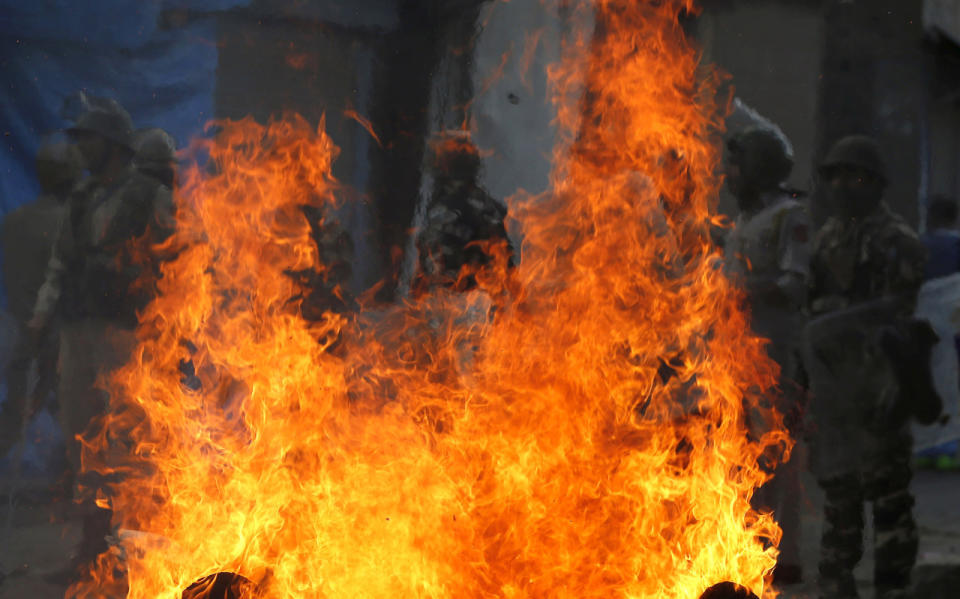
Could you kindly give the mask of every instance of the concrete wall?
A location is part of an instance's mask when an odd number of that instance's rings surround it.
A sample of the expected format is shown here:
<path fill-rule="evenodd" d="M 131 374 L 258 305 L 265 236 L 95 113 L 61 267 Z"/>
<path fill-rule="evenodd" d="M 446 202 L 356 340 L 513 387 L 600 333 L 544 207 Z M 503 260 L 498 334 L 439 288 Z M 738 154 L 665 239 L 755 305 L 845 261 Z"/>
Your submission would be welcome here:
<path fill-rule="evenodd" d="M 489 4 L 482 18 L 486 23 L 478 40 L 476 73 L 477 93 L 472 105 L 474 137 L 479 146 L 491 152 L 485 161 L 484 184 L 494 197 L 506 198 L 521 189 L 535 194 L 547 188 L 556 129 L 551 124 L 556 115 L 551 105 L 546 72 L 547 66 L 560 59 L 560 44 L 565 28 L 559 12 L 540 0 L 516 0 L 507 3 L 499 2 Z"/>
<path fill-rule="evenodd" d="M 695 32 L 703 46 L 705 60 L 716 64 L 730 75 L 736 96 L 765 117 L 777 124 L 791 141 L 795 154 L 795 166 L 789 182 L 794 188 L 810 189 L 816 134 L 817 95 L 823 40 L 823 25 L 818 3 L 802 2 L 762 2 L 746 2 L 706 3 Z M 737 211 L 733 200 L 725 190 L 721 198 L 721 211 L 731 215 Z"/>
<path fill-rule="evenodd" d="M 495 0 L 484 4 L 478 16 L 471 68 L 471 93 L 469 98 L 461 98 L 458 105 L 452 102 L 451 82 L 457 77 L 452 71 L 458 67 L 458 58 L 453 55 L 445 57 L 441 63 L 431 106 L 431 119 L 436 130 L 462 127 L 466 122 L 474 140 L 485 156 L 482 183 L 493 196 L 504 199 L 521 190 L 536 194 L 546 189 L 555 137 L 554 118 L 546 72 L 548 66 L 560 59 L 561 38 L 571 30 L 568 18 L 563 12 L 562 2 L 535 0 Z"/>
<path fill-rule="evenodd" d="M 923 20 L 925 28 L 935 31 L 937 35 L 942 35 L 951 39 L 953 43 L 960 44 L 960 0 L 924 0 Z"/>
<path fill-rule="evenodd" d="M 930 144 L 929 189 L 932 196 L 942 194 L 960 199 L 960 105 L 956 100 L 936 102 L 931 108 L 929 119 L 929 134 Z"/>
<path fill-rule="evenodd" d="M 930 193 L 949 195 L 960 200 L 960 46 L 945 38 L 930 40 L 927 50 L 933 61 L 930 102 L 926 128 L 929 142 L 929 150 L 926 157 L 926 175 Z"/>

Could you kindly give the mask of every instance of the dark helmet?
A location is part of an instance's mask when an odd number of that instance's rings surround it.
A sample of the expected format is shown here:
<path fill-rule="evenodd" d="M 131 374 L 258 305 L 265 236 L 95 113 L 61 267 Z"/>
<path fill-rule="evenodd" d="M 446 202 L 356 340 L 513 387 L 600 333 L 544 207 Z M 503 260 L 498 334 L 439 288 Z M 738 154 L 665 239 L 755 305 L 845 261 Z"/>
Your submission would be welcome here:
<path fill-rule="evenodd" d="M 132 119 L 127 111 L 114 101 L 93 104 L 78 117 L 74 125 L 67 132 L 90 132 L 95 133 L 116 143 L 132 152 L 134 151 L 134 131 Z"/>
<path fill-rule="evenodd" d="M 820 175 L 826 175 L 830 170 L 840 167 L 848 167 L 865 169 L 886 183 L 887 177 L 887 170 L 881 154 L 879 143 L 872 137 L 861 135 L 852 135 L 843 138 L 836 142 L 829 151 L 820 167 Z"/>
<path fill-rule="evenodd" d="M 83 171 L 82 160 L 76 146 L 59 136 L 55 136 L 47 139 L 42 142 L 36 156 L 35 163 L 37 178 L 42 188 L 46 191 L 63 191 L 69 188 L 81 178 Z"/>
<path fill-rule="evenodd" d="M 170 169 L 176 158 L 176 146 L 172 137 L 164 129 L 154 127 L 138 130 L 135 135 L 135 148 L 134 163 L 138 168 L 151 170 Z"/>
<path fill-rule="evenodd" d="M 769 128 L 763 127 L 748 127 L 732 135 L 727 142 L 728 160 L 740 168 L 741 176 L 748 185 L 759 190 L 771 189 L 777 187 L 789 177 L 794 164 L 792 151 L 783 135 Z"/>
<path fill-rule="evenodd" d="M 473 179 L 478 175 L 481 164 L 481 156 L 479 150 L 472 140 L 469 131 L 457 130 L 445 130 L 433 136 L 429 144 L 432 157 L 432 169 L 434 176 Z"/>

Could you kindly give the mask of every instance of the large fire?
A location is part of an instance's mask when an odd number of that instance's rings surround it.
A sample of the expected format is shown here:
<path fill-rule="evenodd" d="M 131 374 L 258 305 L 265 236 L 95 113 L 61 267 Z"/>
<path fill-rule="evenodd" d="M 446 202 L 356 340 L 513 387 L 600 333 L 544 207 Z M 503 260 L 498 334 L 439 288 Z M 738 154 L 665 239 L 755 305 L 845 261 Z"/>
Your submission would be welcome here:
<path fill-rule="evenodd" d="M 507 270 L 503 248 L 490 246 L 495 265 L 477 274 L 480 288 L 469 292 L 437 291 L 400 305 L 307 322 L 300 315 L 301 284 L 296 272 L 322 269 L 303 207 L 332 205 L 337 187 L 329 172 L 337 150 L 327 135 L 294 115 L 262 127 L 251 120 L 221 123 L 215 137 L 193 145 L 210 160 L 181 174 L 176 234 L 167 243 L 177 256 L 163 264 L 158 296 L 140 318 L 138 351 L 124 368 L 111 375 L 112 412 L 87 440 L 86 467 L 123 473 L 100 501 L 112 507 L 120 530 L 122 550 L 101 555 L 92 580 L 70 590 L 73 596 L 102 597 L 115 587 L 132 599 L 178 599 L 192 583 L 220 572 L 240 573 L 249 583 L 243 592 L 257 598 L 694 598 L 713 583 L 731 579 L 761 594 L 775 560 L 778 529 L 769 515 L 751 512 L 749 496 L 765 478 L 757 459 L 790 444 L 775 415 L 763 414 L 759 393 L 773 385 L 775 371 L 739 306 L 741 295 L 723 276 L 708 234 L 718 183 L 716 84 L 677 22 L 681 10 L 693 11 L 692 0 L 596 0 L 596 34 L 565 49 L 568 58 L 552 69 L 561 131 L 567 134 L 555 153 L 552 189 L 542 196 L 513 199 L 509 209 L 523 231 L 522 260 Z M 758 440 L 748 433 L 747 413 L 764 415 L 769 431 Z"/>

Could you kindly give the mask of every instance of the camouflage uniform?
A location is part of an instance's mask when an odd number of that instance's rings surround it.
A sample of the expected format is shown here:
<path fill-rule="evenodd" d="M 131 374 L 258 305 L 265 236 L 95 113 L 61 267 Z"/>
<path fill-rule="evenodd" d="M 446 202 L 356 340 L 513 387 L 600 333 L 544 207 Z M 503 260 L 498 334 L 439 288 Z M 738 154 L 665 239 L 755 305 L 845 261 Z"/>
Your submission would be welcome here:
<path fill-rule="evenodd" d="M 912 515 L 913 498 L 910 493 L 912 442 L 908 419 L 898 414 L 897 405 L 904 399 L 891 354 L 884 350 L 883 336 L 910 318 L 924 272 L 924 249 L 914 231 L 882 202 L 859 218 L 831 217 L 817 237 L 811 269 L 810 309 L 813 317 L 806 330 L 805 357 L 812 388 L 813 446 L 811 467 L 825 493 L 825 521 L 821 543 L 820 582 L 824 596 L 857 597 L 857 590 L 852 571 L 863 554 L 863 501 L 872 501 L 875 533 L 875 581 L 878 597 L 900 597 L 907 586 L 917 550 L 917 531 Z"/>
<path fill-rule="evenodd" d="M 728 188 L 737 197 L 741 210 L 734 227 L 724 243 L 727 274 L 746 288 L 753 332 L 771 341 L 766 350 L 781 368 L 779 387 L 775 394 L 777 400 L 766 406 L 757 406 L 748 412 L 751 434 L 757 438 L 771 428 L 765 417 L 772 407 L 784 415 L 788 425 L 796 431 L 802 396 L 797 381 L 800 377 L 800 332 L 804 324 L 803 308 L 808 284 L 812 224 L 807 210 L 796 194 L 783 189 L 783 184 L 793 166 L 789 147 L 782 135 L 772 130 L 751 127 L 737 133 L 729 140 L 726 158 Z M 801 576 L 799 504 L 800 490 L 800 463 L 796 458 L 777 466 L 773 477 L 754 494 L 754 504 L 758 509 L 772 510 L 783 532 L 775 577 L 780 582 L 800 582 Z"/>
<path fill-rule="evenodd" d="M 62 322 L 60 359 L 61 381 L 59 392 L 60 412 L 71 463 L 79 470 L 79 445 L 75 438 L 105 406 L 106 394 L 94 389 L 98 373 L 121 365 L 132 345 L 137 310 L 143 308 L 149 300 L 149 286 L 137 284 L 140 291 L 132 292 L 133 283 L 146 274 L 143 269 L 156 269 L 156 264 L 142 262 L 142 250 L 167 235 L 172 227 L 173 211 L 170 190 L 153 179 L 130 168 L 108 187 L 93 176 L 81 183 L 71 195 L 46 273 L 46 279 L 38 294 L 35 312 L 39 314 L 57 313 Z M 151 236 L 132 243 L 149 231 Z"/>
<path fill-rule="evenodd" d="M 419 267 L 414 283 L 414 292 L 438 285 L 463 291 L 473 288 L 477 283 L 470 270 L 491 265 L 491 247 L 487 242 L 504 242 L 506 246 L 508 264 L 512 264 L 513 251 L 504 224 L 507 212 L 505 205 L 493 198 L 476 183 L 479 173 L 479 155 L 472 143 L 454 134 L 440 137 L 434 167 L 434 187 L 425 212 L 425 221 L 417 240 Z"/>

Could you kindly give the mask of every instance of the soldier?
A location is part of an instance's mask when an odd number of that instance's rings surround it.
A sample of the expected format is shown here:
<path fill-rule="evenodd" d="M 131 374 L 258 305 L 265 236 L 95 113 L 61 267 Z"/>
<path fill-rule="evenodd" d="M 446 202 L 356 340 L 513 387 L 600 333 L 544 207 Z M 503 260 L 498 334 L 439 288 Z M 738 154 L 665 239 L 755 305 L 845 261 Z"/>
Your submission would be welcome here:
<path fill-rule="evenodd" d="M 448 363 L 449 355 L 429 347 L 432 342 L 442 346 L 447 340 L 437 326 L 450 312 L 445 302 L 464 300 L 464 308 L 454 321 L 474 332 L 481 330 L 475 325 L 492 319 L 505 294 L 504 281 L 496 276 L 485 278 L 486 274 L 512 266 L 512 249 L 504 223 L 506 208 L 478 185 L 481 166 L 480 153 L 466 131 L 445 131 L 431 139 L 432 161 L 430 168 L 433 180 L 432 192 L 427 203 L 422 226 L 415 240 L 418 259 L 410 290 L 417 303 L 425 329 L 408 333 L 419 338 L 414 346 L 420 366 L 453 377 L 458 377 L 468 385 L 472 375 L 472 362 L 477 344 L 476 337 L 469 335 L 458 339 L 456 356 Z"/>
<path fill-rule="evenodd" d="M 810 235 L 812 224 L 806 208 L 784 185 L 793 165 L 792 156 L 785 139 L 770 128 L 749 127 L 733 135 L 728 142 L 725 164 L 727 186 L 737 200 L 740 213 L 725 243 L 726 268 L 728 273 L 745 287 L 754 332 L 770 340 L 769 355 L 779 364 L 781 371 L 779 401 L 773 402 L 786 417 L 788 426 L 796 430 L 802 395 L 798 382 L 800 371 L 798 332 L 804 324 L 803 309 L 809 277 Z M 799 502 L 800 490 L 800 468 L 798 460 L 793 459 L 776 467 L 774 478 L 757 491 L 753 502 L 760 508 L 772 510 L 783 531 L 778 562 L 774 575 L 774 581 L 783 585 L 801 582 Z M 761 414 L 756 410 L 751 416 L 752 433 L 758 436 L 765 431 Z"/>
<path fill-rule="evenodd" d="M 414 292 L 419 293 L 429 287 L 437 285 L 460 291 L 466 291 L 476 286 L 476 271 L 495 262 L 492 258 L 499 251 L 508 266 L 513 264 L 513 252 L 505 227 L 506 207 L 488 194 L 478 183 L 481 162 L 478 150 L 464 130 L 442 133 L 433 140 L 434 160 L 432 167 L 433 189 L 426 211 L 424 226 L 417 239 L 419 267 L 414 283 Z"/>
<path fill-rule="evenodd" d="M 170 189 L 132 167 L 133 131 L 131 117 L 117 103 L 92 104 L 68 131 L 74 139 L 90 175 L 73 190 L 67 204 L 67 212 L 58 233 L 29 326 L 36 339 L 56 315 L 61 323 L 60 350 L 59 414 L 67 448 L 67 457 L 77 477 L 81 471 L 81 445 L 77 439 L 94 419 L 103 413 L 109 397 L 97 384 L 98 375 L 107 373 L 128 359 L 133 348 L 137 309 L 143 307 L 151 288 L 140 279 L 152 265 L 143 262 L 150 246 L 170 233 L 172 225 L 172 203 Z M 90 497 L 82 497 L 85 507 L 83 537 L 73 565 L 80 567 L 107 548 L 104 537 L 109 531 L 110 511 L 96 508 Z M 98 483 L 92 479 L 83 486 L 96 487 Z M 132 292 L 132 282 L 137 281 L 139 292 Z"/>
<path fill-rule="evenodd" d="M 4 219 L 2 232 L 4 247 L 4 270 L 10 311 L 15 318 L 22 334 L 31 318 L 34 305 L 65 209 L 65 203 L 70 191 L 83 175 L 81 161 L 77 148 L 65 140 L 54 137 L 41 144 L 36 157 L 36 175 L 42 191 L 36 200 L 17 209 Z M 7 369 L 7 383 L 8 399 L 4 404 L 0 416 L 0 456 L 4 455 L 18 439 L 25 418 L 29 418 L 28 393 L 38 400 L 45 399 L 55 377 L 57 343 L 54 335 L 46 335 L 36 348 L 29 348 L 27 343 L 20 343 Z M 31 392 L 28 388 L 28 375 L 31 362 L 36 358 L 38 362 L 37 388 Z"/>
<path fill-rule="evenodd" d="M 138 130 L 135 135 L 135 154 L 133 160 L 134 165 L 140 172 L 157 180 L 168 188 L 172 189 L 175 181 L 176 144 L 172 137 L 163 129 L 153 127 Z"/>
<path fill-rule="evenodd" d="M 907 382 L 904 367 L 930 340 L 915 333 L 925 330 L 910 318 L 924 274 L 924 249 L 914 231 L 881 200 L 888 180 L 877 142 L 865 136 L 850 136 L 835 143 L 819 171 L 830 203 L 837 210 L 817 236 L 811 267 L 810 311 L 813 318 L 806 329 L 805 355 L 813 396 L 811 412 L 814 419 L 812 469 L 825 493 L 824 532 L 821 540 L 820 585 L 823 596 L 848 598 L 858 596 L 853 571 L 863 552 L 864 501 L 872 501 L 875 533 L 875 582 L 878 598 L 903 597 L 916 556 L 918 539 L 912 513 L 910 412 L 904 399 L 908 399 L 914 416 L 927 418 L 940 408 L 931 407 L 920 387 Z"/>

